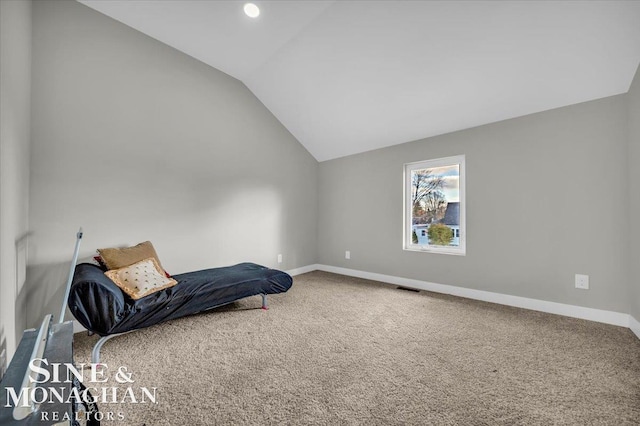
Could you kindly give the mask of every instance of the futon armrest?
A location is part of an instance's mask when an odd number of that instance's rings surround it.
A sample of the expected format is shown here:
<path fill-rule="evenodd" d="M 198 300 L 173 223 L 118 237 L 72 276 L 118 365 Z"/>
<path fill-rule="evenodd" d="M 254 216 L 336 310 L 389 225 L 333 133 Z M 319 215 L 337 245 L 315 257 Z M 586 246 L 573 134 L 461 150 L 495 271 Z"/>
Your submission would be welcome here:
<path fill-rule="evenodd" d="M 73 315 L 86 329 L 103 336 L 109 334 L 125 315 L 127 308 L 127 303 L 124 295 L 120 288 L 96 265 L 83 263 L 76 266 L 74 276 L 70 290 L 68 306 Z"/>

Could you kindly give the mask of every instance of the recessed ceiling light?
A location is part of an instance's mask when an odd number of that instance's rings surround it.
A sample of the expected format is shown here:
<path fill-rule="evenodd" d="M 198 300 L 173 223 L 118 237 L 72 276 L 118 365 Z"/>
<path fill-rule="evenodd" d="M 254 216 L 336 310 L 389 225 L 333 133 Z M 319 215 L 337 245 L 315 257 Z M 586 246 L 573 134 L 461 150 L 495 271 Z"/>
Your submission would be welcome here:
<path fill-rule="evenodd" d="M 243 8 L 246 15 L 252 18 L 256 18 L 260 15 L 260 10 L 257 5 L 256 5 L 252 3 L 246 3 Z"/>

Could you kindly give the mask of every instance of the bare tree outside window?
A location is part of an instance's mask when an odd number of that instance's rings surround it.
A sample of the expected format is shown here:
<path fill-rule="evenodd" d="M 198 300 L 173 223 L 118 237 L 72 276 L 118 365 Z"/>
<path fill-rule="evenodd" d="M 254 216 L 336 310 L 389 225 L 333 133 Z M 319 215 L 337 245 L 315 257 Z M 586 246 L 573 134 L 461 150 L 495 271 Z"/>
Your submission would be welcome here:
<path fill-rule="evenodd" d="M 442 190 L 445 183 L 441 176 L 435 175 L 432 170 L 426 169 L 422 170 L 418 170 L 412 173 L 412 195 L 413 217 L 414 223 L 430 223 L 437 218 L 438 214 L 443 215 L 443 207 L 446 203 L 445 196 Z"/>

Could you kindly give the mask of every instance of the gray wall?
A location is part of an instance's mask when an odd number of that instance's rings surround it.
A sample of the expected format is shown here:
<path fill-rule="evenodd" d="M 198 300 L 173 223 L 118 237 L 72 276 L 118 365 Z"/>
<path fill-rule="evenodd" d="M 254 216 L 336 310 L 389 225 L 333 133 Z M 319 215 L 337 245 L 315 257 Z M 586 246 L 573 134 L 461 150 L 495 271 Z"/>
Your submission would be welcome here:
<path fill-rule="evenodd" d="M 628 158 L 630 187 L 629 189 L 630 211 L 630 228 L 629 237 L 630 259 L 630 271 L 629 275 L 631 298 L 631 315 L 640 323 L 640 247 L 638 242 L 640 241 L 640 207 L 640 67 L 639 67 L 627 96 L 629 109 L 629 154 Z"/>
<path fill-rule="evenodd" d="M 78 226 L 84 226 L 81 256 L 88 256 L 100 247 L 127 245 L 151 239 L 165 268 L 172 274 L 247 261 L 285 269 L 316 263 L 317 162 L 241 82 L 95 11 L 74 1 L 42 1 L 34 3 L 33 86 L 33 149 L 31 168 L 31 245 L 29 274 L 30 312 L 58 312 Z M 278 254 L 283 253 L 284 263 L 276 264 Z"/>
<path fill-rule="evenodd" d="M 629 309 L 627 275 L 628 210 L 627 135 L 627 112 L 625 94 L 527 116 L 321 163 L 319 170 L 319 263 L 512 295 L 627 313 Z M 466 154 L 467 214 L 467 255 L 459 256 L 402 251 L 403 163 Z M 574 288 L 574 273 L 590 274 L 591 289 L 587 291 Z M 344 260 L 344 250 L 351 250 L 351 260 Z"/>
<path fill-rule="evenodd" d="M 29 156 L 30 142 L 31 52 L 32 6 L 30 1 L 4 1 L 0 2 L 0 351 L 5 348 L 10 359 L 25 326 L 25 296 L 21 290 L 25 288 L 17 281 L 19 277 L 24 277 L 24 269 L 18 273 L 18 255 L 26 255 L 28 222 Z"/>
<path fill-rule="evenodd" d="M 631 93 L 317 164 L 242 83 L 73 1 L 40 1 L 34 3 L 33 76 L 31 87 L 31 3 L 2 1 L 0 49 L 1 82 L 0 271 L 0 345 L 15 346 L 15 332 L 36 324 L 46 312 L 58 313 L 77 228 L 82 225 L 86 231 L 80 256 L 88 256 L 98 247 L 130 244 L 152 239 L 166 268 L 173 273 L 249 260 L 285 269 L 318 263 L 628 313 L 640 320 L 640 290 L 637 241 L 640 231 L 632 217 L 640 217 L 640 115 L 640 78 L 636 76 Z M 402 251 L 402 164 L 408 162 L 458 154 L 467 154 L 468 247 L 464 257 Z M 16 245 L 31 230 L 28 279 L 25 290 L 16 295 Z M 574 290 L 573 273 L 590 274 L 591 291 Z M 284 264 L 275 263 L 277 253 L 284 253 Z M 33 93 L 32 123 L 29 116 L 31 89 Z M 25 321 L 26 298 L 32 315 Z M 344 250 L 352 251 L 352 260 L 344 260 Z M 27 196 L 31 168 L 30 201 Z M 29 163 L 29 141 L 33 147 Z"/>

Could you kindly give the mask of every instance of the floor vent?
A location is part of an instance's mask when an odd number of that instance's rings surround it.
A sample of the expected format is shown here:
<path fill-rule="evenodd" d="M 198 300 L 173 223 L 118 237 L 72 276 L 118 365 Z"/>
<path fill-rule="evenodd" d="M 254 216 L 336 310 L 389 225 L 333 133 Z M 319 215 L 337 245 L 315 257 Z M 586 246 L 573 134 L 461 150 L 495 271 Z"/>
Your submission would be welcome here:
<path fill-rule="evenodd" d="M 415 292 L 420 292 L 420 290 L 418 289 L 411 288 L 400 286 L 398 286 L 397 289 L 406 291 Z"/>

